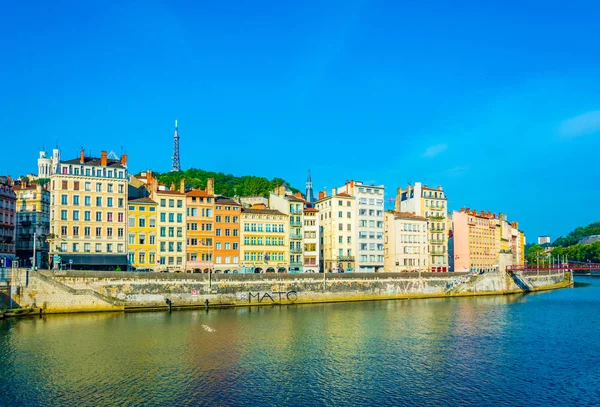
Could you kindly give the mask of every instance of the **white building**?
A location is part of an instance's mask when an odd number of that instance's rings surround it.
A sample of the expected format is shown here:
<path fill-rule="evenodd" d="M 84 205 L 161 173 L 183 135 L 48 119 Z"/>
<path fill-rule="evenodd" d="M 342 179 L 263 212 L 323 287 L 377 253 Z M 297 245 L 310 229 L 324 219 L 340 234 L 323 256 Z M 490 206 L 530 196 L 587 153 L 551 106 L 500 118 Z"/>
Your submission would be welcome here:
<path fill-rule="evenodd" d="M 390 272 L 419 271 L 429 271 L 428 235 L 426 218 L 409 213 L 395 212 L 385 212 L 385 241 L 384 246 L 385 250 L 384 254 L 385 258 L 385 271 Z"/>
<path fill-rule="evenodd" d="M 46 151 L 43 150 L 39 152 L 38 165 L 38 171 L 37 178 L 49 178 L 53 175 L 57 173 L 60 160 L 60 152 L 58 148 L 54 148 L 53 151 L 52 157 L 48 157 Z"/>
<path fill-rule="evenodd" d="M 539 236 L 538 239 L 538 244 L 541 245 L 546 244 L 551 242 L 550 237 L 551 236 Z"/>
<path fill-rule="evenodd" d="M 355 236 L 357 241 L 356 262 L 356 267 L 358 272 L 376 272 L 383 271 L 384 265 L 384 186 L 366 185 L 359 181 L 348 181 L 345 185 L 337 189 L 354 197 L 356 202 L 354 209 L 354 216 L 356 228 Z"/>
<path fill-rule="evenodd" d="M 341 271 L 350 272 L 355 271 L 356 234 L 355 211 L 355 198 L 346 193 L 339 193 L 334 187 L 331 196 L 327 196 L 325 191 L 319 193 L 319 198 L 315 205 L 316 209 L 319 211 L 318 216 L 320 224 L 320 254 L 321 270 L 324 272 L 336 272 Z"/>

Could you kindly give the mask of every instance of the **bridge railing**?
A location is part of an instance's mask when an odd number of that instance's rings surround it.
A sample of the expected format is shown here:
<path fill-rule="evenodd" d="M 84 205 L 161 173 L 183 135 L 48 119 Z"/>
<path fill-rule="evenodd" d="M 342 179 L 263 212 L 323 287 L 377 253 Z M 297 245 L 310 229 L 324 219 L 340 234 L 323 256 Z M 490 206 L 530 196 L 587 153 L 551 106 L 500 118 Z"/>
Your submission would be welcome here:
<path fill-rule="evenodd" d="M 515 265 L 506 267 L 506 271 L 509 273 L 521 271 L 561 271 L 584 270 L 600 270 L 600 263 L 569 262 L 557 264 L 549 264 L 537 266 L 538 265 Z"/>

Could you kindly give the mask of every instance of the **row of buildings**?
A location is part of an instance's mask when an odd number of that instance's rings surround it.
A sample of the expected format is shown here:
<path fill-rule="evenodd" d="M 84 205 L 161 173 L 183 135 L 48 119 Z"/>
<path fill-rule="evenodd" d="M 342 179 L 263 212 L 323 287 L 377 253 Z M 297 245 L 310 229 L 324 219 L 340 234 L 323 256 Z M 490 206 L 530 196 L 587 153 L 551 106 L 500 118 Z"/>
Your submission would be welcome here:
<path fill-rule="evenodd" d="M 0 182 L 0 258 L 5 266 L 16 259 L 23 265 L 54 268 L 181 271 L 195 272 L 310 272 L 457 271 L 499 269 L 511 264 L 523 264 L 525 239 L 516 222 L 509 223 L 504 215 L 462 209 L 450 213 L 443 187 L 430 188 L 418 182 L 397 190 L 394 210 L 385 210 L 385 189 L 383 185 L 368 185 L 358 181 L 349 181 L 330 191 L 321 191 L 315 200 L 309 172 L 306 193 L 293 192 L 282 184 L 266 197 L 226 197 L 215 193 L 214 181 L 209 179 L 205 189 L 188 189 L 183 179 L 179 185 L 162 186 L 150 170 L 135 176 L 128 174 L 127 155 L 118 156 L 103 151 L 99 157 L 91 157 L 81 150 L 79 157 L 62 160 L 59 149 L 54 149 L 51 156 L 42 150 L 38 159 L 38 173 L 27 180 L 14 181 L 7 178 Z"/>

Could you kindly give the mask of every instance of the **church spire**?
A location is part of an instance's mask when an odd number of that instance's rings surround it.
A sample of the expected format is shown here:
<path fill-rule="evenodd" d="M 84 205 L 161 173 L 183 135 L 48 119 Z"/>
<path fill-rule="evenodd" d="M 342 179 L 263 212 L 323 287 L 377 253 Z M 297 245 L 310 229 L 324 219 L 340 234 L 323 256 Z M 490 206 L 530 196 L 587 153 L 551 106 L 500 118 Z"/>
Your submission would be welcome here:
<path fill-rule="evenodd" d="M 310 203 L 315 202 L 313 191 L 311 176 L 310 169 L 308 171 L 308 176 L 306 184 L 306 198 Z"/>

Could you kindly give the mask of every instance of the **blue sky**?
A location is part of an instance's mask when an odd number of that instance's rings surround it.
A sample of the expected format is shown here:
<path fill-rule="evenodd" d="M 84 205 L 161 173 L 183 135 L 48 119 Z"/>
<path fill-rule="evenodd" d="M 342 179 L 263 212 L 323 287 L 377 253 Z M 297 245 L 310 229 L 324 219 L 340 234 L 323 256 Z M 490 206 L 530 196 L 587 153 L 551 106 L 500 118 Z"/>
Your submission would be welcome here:
<path fill-rule="evenodd" d="M 0 134 L 2 154 L 0 173 L 18 175 L 35 171 L 38 151 L 58 144 L 65 158 L 76 157 L 81 146 L 97 155 L 103 149 L 128 152 L 132 172 L 148 168 L 163 172 L 170 168 L 173 122 L 179 119 L 182 167 L 284 178 L 301 188 L 310 167 L 315 189 L 332 188 L 351 178 L 385 185 L 391 198 L 397 187 L 420 180 L 430 185 L 444 185 L 451 209 L 467 207 L 507 213 L 510 220 L 518 220 L 531 241 L 540 233 L 555 237 L 599 218 L 596 207 L 600 197 L 596 160 L 600 143 L 600 4 L 596 2 L 508 1 L 496 2 L 454 1 L 407 2 L 387 1 L 268 2 L 264 1 L 216 2 L 135 1 L 131 2 L 5 2 L 0 13 Z"/>

